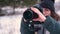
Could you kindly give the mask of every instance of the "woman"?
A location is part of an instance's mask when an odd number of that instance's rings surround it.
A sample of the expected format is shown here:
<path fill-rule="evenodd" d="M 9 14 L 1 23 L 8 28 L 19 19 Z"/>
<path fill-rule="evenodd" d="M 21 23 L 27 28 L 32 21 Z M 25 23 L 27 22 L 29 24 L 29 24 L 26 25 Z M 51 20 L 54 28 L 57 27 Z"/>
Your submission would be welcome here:
<path fill-rule="evenodd" d="M 32 19 L 35 21 L 37 21 L 44 22 L 43 26 L 51 33 L 49 34 L 60 34 L 60 24 L 56 22 L 58 21 L 60 17 L 56 14 L 54 8 L 55 10 L 54 5 L 55 4 L 51 1 L 47 1 L 49 0 L 45 1 L 44 1 L 40 4 L 43 8 L 43 15 L 37 8 L 31 7 L 31 11 L 32 10 L 40 16 L 36 19 Z M 28 24 L 30 23 L 26 23 L 28 22 L 23 18 L 22 20 L 21 27 L 21 34 L 34 34 L 34 32 L 33 32 L 28 29 Z M 24 24 L 23 25 L 23 23 L 24 23 Z"/>

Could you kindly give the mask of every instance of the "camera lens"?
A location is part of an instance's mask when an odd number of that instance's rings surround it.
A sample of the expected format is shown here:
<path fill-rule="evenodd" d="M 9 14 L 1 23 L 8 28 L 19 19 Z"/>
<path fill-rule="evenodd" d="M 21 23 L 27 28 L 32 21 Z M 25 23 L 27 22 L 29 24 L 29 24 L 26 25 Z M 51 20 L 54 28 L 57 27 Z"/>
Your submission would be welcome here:
<path fill-rule="evenodd" d="M 33 17 L 33 12 L 32 11 L 28 9 L 29 10 L 27 10 L 23 13 L 23 17 L 27 20 L 31 20 Z"/>
<path fill-rule="evenodd" d="M 23 17 L 27 20 L 31 20 L 35 18 L 38 18 L 38 15 L 30 9 L 26 10 L 23 14 Z"/>

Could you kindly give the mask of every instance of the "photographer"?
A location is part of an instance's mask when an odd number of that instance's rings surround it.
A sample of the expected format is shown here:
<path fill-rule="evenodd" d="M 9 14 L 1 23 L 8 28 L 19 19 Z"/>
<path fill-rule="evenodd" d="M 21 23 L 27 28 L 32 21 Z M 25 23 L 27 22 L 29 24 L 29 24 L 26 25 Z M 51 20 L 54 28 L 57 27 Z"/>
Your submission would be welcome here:
<path fill-rule="evenodd" d="M 60 24 L 56 21 L 58 21 L 60 17 L 55 13 L 54 3 L 51 1 L 47 1 L 49 0 L 45 1 L 44 1 L 40 4 L 43 8 L 43 15 L 37 8 L 31 7 L 31 10 L 38 14 L 39 17 L 35 19 L 32 20 L 34 21 L 38 21 L 43 22 L 43 26 L 51 33 L 49 34 L 60 34 Z M 29 30 L 28 27 L 29 22 L 28 24 L 27 22 L 23 17 L 21 25 L 21 34 L 34 34 L 34 32 Z M 24 23 L 24 24 L 23 25 L 23 23 Z"/>

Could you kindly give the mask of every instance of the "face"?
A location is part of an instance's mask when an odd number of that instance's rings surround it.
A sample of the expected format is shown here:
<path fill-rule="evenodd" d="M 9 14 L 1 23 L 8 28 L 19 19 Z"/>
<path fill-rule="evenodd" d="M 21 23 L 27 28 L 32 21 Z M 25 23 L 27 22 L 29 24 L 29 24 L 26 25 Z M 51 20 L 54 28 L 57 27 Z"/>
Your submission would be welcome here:
<path fill-rule="evenodd" d="M 51 15 L 51 11 L 49 9 L 43 8 L 43 12 L 44 16 L 50 16 Z"/>

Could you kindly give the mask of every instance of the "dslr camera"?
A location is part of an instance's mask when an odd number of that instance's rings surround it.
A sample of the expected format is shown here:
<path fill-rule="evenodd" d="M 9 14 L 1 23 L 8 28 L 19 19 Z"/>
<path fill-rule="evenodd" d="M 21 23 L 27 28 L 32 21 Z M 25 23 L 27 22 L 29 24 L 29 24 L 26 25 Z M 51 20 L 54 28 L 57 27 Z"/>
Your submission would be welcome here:
<path fill-rule="evenodd" d="M 23 14 L 23 18 L 28 21 L 29 25 L 29 29 L 31 29 L 31 31 L 36 31 L 41 30 L 42 26 L 42 24 L 38 21 L 34 21 L 31 19 L 38 18 L 38 15 L 34 12 L 30 9 L 32 8 L 28 8 Z M 38 4 L 34 5 L 33 7 L 38 9 L 42 14 L 43 12 L 43 11 L 42 7 Z"/>
<path fill-rule="evenodd" d="M 27 20 L 31 20 L 35 18 L 38 18 L 38 15 L 31 10 L 31 8 L 29 8 L 23 13 L 23 17 Z M 37 4 L 32 7 L 37 8 L 42 14 L 43 10 L 42 7 L 38 4 Z"/>

